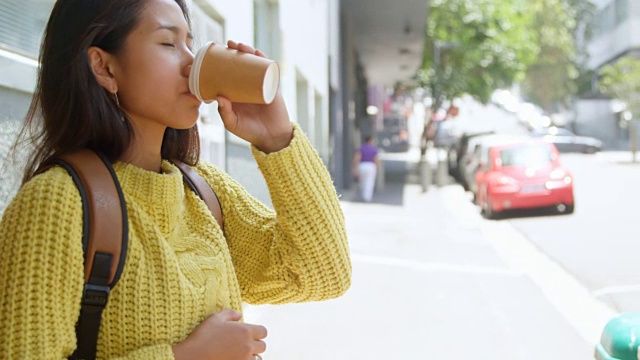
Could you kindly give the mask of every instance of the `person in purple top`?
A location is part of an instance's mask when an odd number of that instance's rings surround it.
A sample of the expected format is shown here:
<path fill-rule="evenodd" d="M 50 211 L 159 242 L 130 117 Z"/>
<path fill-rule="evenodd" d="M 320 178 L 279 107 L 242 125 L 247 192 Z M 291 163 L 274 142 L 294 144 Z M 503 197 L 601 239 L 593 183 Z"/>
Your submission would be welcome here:
<path fill-rule="evenodd" d="M 353 159 L 353 164 L 352 168 L 354 177 L 359 180 L 360 194 L 362 198 L 365 202 L 370 202 L 373 196 L 375 185 L 377 172 L 380 162 L 378 154 L 378 150 L 373 144 L 373 140 L 372 136 L 367 136 L 365 142 L 356 152 Z"/>

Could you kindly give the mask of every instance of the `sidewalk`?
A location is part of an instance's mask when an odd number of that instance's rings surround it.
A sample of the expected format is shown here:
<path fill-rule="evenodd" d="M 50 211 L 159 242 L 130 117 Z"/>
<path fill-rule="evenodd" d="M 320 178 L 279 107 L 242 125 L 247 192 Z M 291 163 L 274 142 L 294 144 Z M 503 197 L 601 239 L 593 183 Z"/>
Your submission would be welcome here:
<path fill-rule="evenodd" d="M 341 201 L 346 218 L 353 263 L 352 287 L 345 296 L 328 302 L 274 306 L 246 307 L 245 321 L 263 324 L 269 329 L 268 349 L 263 358 L 284 360 L 401 359 L 489 359 L 493 360 L 538 359 L 572 360 L 592 358 L 594 343 L 550 303 L 548 296 L 537 285 L 538 279 L 528 275 L 528 263 L 516 257 L 510 261 L 497 247 L 496 240 L 488 237 L 487 227 L 461 188 L 456 185 L 441 187 L 432 186 L 425 194 L 416 183 L 412 163 L 388 158 L 385 162 L 387 173 L 384 191 L 376 194 L 372 203 L 356 202 L 353 191 L 342 193 Z M 504 228 L 507 223 L 495 223 L 494 230 Z M 511 239 L 511 233 L 504 232 L 502 241 Z"/>

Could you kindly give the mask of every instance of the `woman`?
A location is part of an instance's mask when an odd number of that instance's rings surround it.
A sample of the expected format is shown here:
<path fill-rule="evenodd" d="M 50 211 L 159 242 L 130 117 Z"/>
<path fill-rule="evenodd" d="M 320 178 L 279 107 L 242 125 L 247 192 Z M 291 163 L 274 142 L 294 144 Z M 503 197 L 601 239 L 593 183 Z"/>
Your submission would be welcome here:
<path fill-rule="evenodd" d="M 353 160 L 352 169 L 354 176 L 358 179 L 359 183 L 360 195 L 363 201 L 368 202 L 372 200 L 376 182 L 377 170 L 379 168 L 380 162 L 377 149 L 373 143 L 373 136 L 367 136 L 364 144 L 355 152 Z"/>
<path fill-rule="evenodd" d="M 218 97 L 219 112 L 227 130 L 252 144 L 252 151 L 270 189 L 275 212 L 257 201 L 220 169 L 199 160 L 199 146 L 196 125 L 200 103 L 188 90 L 188 76 L 194 59 L 185 0 L 57 0 L 50 17 L 43 42 L 38 84 L 25 129 L 42 128 L 34 137 L 36 150 L 26 170 L 24 184 L 3 215 L 0 231 L 0 358 L 58 359 L 70 356 L 76 347 L 75 330 L 83 287 L 82 200 L 70 176 L 58 166 L 34 176 L 37 166 L 63 154 L 85 148 L 102 152 L 112 161 L 124 193 L 129 219 L 129 247 L 122 277 L 109 295 L 98 338 L 98 358 L 151 359 L 254 359 L 265 350 L 266 328 L 241 322 L 242 301 L 257 304 L 321 300 L 339 296 L 349 288 L 351 270 L 343 216 L 329 175 L 303 133 L 291 123 L 281 95 L 269 105 L 238 104 Z M 220 200 L 225 222 L 224 234 L 203 202 L 183 185 L 180 171 L 165 159 L 175 158 L 189 164 L 211 185 Z M 228 41 L 229 47 L 258 56 L 265 55 L 249 46 Z"/>

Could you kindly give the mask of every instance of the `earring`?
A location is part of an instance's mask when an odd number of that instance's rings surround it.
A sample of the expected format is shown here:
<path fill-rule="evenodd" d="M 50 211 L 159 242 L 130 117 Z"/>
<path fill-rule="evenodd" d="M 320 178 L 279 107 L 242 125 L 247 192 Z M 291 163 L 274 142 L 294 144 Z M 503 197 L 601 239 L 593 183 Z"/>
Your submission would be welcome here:
<path fill-rule="evenodd" d="M 120 106 L 119 100 L 118 98 L 117 91 L 113 93 L 115 101 L 117 105 L 118 109 L 120 112 L 120 119 L 124 124 L 125 120 L 125 119 L 122 113 L 124 112 Z"/>

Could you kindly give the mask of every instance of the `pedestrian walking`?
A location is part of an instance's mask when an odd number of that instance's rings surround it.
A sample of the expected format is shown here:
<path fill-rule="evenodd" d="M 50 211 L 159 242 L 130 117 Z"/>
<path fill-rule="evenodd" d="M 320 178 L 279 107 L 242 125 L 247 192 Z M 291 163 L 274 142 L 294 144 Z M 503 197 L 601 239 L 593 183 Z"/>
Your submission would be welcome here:
<path fill-rule="evenodd" d="M 96 358 L 157 359 L 258 359 L 265 350 L 266 328 L 241 322 L 242 303 L 271 304 L 324 300 L 342 295 L 350 285 L 351 266 L 342 212 L 328 172 L 300 128 L 291 122 L 281 94 L 269 105 L 238 104 L 219 96 L 218 109 L 226 130 L 251 143 L 251 151 L 267 183 L 275 211 L 263 205 L 221 169 L 199 159 L 197 123 L 201 102 L 188 91 L 188 77 L 194 60 L 186 0 L 56 0 L 43 37 L 38 83 L 21 139 L 30 139 L 36 147 L 26 168 L 23 185 L 5 211 L 0 224 L 0 355 L 2 359 L 58 359 L 70 357 L 78 346 L 76 330 L 84 288 L 83 203 L 73 178 L 58 165 L 36 175 L 38 169 L 63 155 L 87 148 L 104 155 L 111 162 L 127 204 L 128 250 L 119 282 L 110 292 L 99 326 Z M 183 183 L 182 173 L 169 159 L 185 162 L 215 191 L 224 217 L 223 229 L 202 200 Z M 248 45 L 229 41 L 227 46 L 252 56 L 266 56 Z"/>
<path fill-rule="evenodd" d="M 371 202 L 374 192 L 377 173 L 380 163 L 377 147 L 374 144 L 373 136 L 367 136 L 364 144 L 355 152 L 353 160 L 353 169 L 354 177 L 358 178 L 360 194 L 363 201 L 367 202 Z"/>

